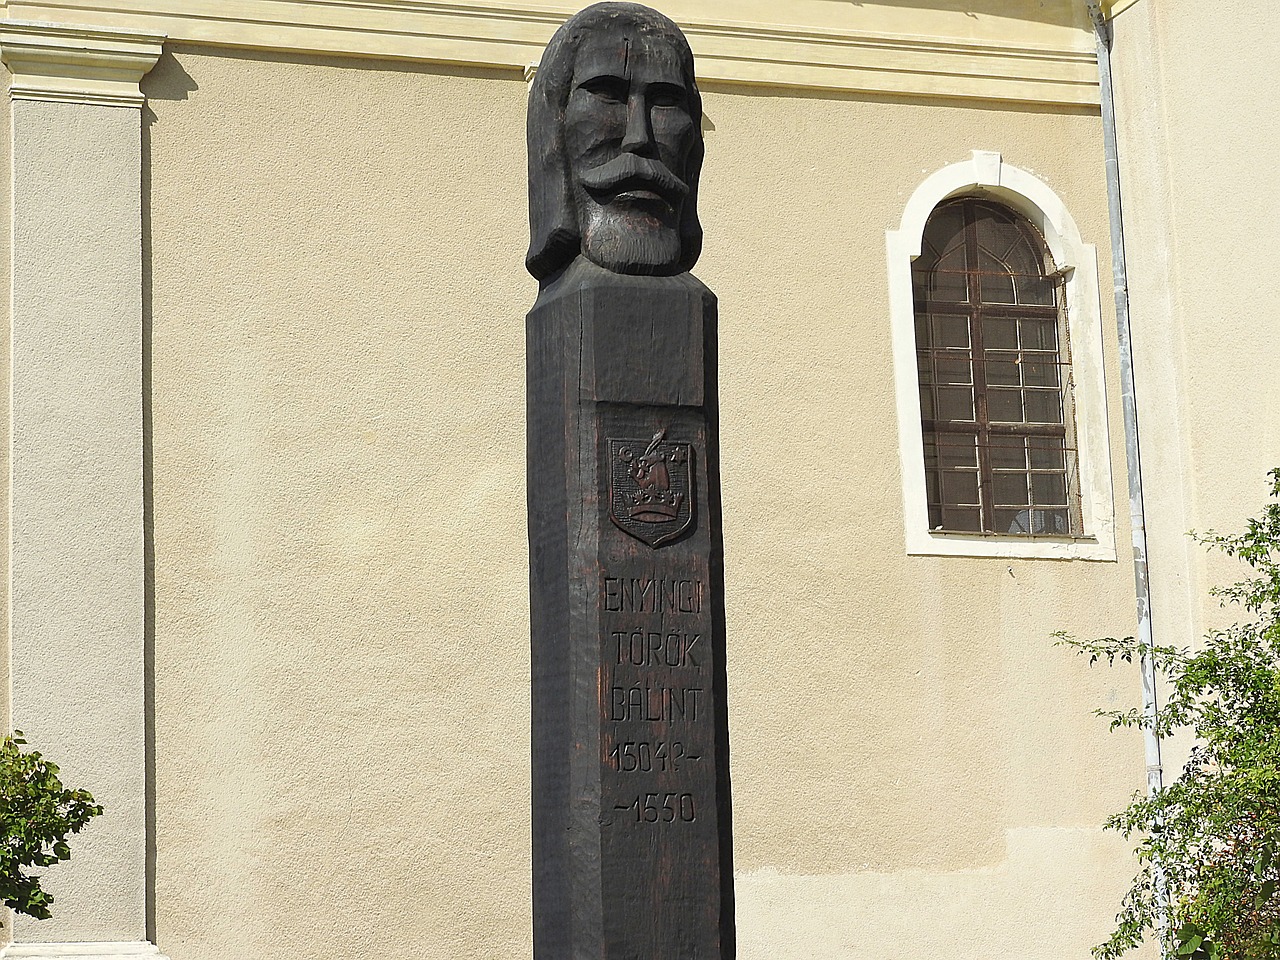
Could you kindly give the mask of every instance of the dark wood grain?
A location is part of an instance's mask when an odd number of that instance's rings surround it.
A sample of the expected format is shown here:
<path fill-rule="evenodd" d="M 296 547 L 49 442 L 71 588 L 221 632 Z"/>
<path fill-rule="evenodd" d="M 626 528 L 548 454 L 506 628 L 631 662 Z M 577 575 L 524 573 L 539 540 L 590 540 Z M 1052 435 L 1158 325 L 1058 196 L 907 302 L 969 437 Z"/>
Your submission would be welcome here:
<path fill-rule="evenodd" d="M 531 242 L 526 264 L 542 287 L 527 321 L 528 512 L 531 553 L 534 951 L 536 960 L 727 960 L 735 956 L 718 437 L 716 300 L 689 272 L 702 247 L 696 197 L 703 155 L 700 101 L 689 44 L 674 23 L 651 9 L 633 3 L 600 3 L 573 17 L 552 37 L 531 90 L 528 127 Z"/>
<path fill-rule="evenodd" d="M 721 960 L 735 956 L 733 902 L 716 376 L 716 302 L 711 292 L 689 274 L 665 278 L 620 276 L 580 259 L 544 290 L 528 317 L 528 494 L 531 551 L 535 957 L 539 960 Z M 637 470 L 651 483 L 647 493 L 632 481 Z M 641 497 L 651 496 L 661 509 L 647 511 Z"/>
<path fill-rule="evenodd" d="M 704 153 L 701 98 L 695 82 L 693 57 L 684 34 L 666 16 L 636 3 L 596 3 L 571 18 L 554 34 L 545 51 L 530 91 L 528 122 L 529 200 L 531 240 L 525 264 L 540 281 L 548 281 L 581 255 L 617 274 L 674 275 L 692 269 L 703 245 L 696 201 Z"/>

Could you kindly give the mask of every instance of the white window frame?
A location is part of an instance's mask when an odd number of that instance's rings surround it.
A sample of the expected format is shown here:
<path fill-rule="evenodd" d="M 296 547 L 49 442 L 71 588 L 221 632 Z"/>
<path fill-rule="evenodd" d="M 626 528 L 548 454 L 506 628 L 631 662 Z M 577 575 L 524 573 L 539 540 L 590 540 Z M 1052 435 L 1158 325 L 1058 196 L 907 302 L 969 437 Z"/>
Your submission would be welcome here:
<path fill-rule="evenodd" d="M 894 359 L 907 554 L 912 555 L 1069 559 L 1112 561 L 1116 559 L 1114 511 L 1103 357 L 1103 334 L 1095 246 L 1084 243 L 1066 205 L 1047 185 L 1030 173 L 1003 161 L 998 152 L 974 151 L 970 160 L 945 167 L 928 177 L 908 200 L 899 228 L 886 233 L 889 280 L 889 301 Z M 929 529 L 915 334 L 912 263 L 920 255 L 925 222 L 940 203 L 960 195 L 997 200 L 1025 216 L 1044 236 L 1058 272 L 1065 277 L 1066 312 L 1070 345 L 1080 493 L 1082 534 L 1074 537 L 1025 537 L 933 531 Z"/>

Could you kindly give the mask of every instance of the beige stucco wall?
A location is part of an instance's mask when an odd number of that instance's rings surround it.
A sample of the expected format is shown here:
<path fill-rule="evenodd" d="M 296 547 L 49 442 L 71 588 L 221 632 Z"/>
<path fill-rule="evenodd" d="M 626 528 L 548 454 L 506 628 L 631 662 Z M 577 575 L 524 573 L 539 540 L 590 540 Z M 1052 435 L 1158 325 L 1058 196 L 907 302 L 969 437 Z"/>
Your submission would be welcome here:
<path fill-rule="evenodd" d="M 524 86 L 518 74 L 253 55 L 177 46 L 148 78 L 155 585 L 155 938 L 173 960 L 242 956 L 529 957 L 528 656 L 524 525 L 523 316 L 536 291 L 525 273 Z M 720 296 L 729 676 L 741 957 L 1080 958 L 1106 933 L 1128 865 L 1121 846 L 1095 829 L 1143 781 L 1141 744 L 1107 733 L 1090 708 L 1136 701 L 1137 676 L 1090 674 L 1047 640 L 1060 627 L 1085 635 L 1126 631 L 1132 615 L 1131 574 L 1125 564 L 905 557 L 883 239 L 926 174 L 986 148 L 1039 175 L 1070 205 L 1087 241 L 1106 247 L 1106 215 L 1096 114 L 710 87 L 702 209 L 708 244 L 697 272 Z M 1123 482 L 1119 423 L 1112 425 L 1113 466 Z"/>
<path fill-rule="evenodd" d="M 1267 67 L 1280 40 L 1280 27 L 1266 4 L 1221 4 L 1209 9 L 1190 0 L 1141 1 L 1117 15 L 1114 57 L 1139 398 L 1152 540 L 1152 569 L 1158 628 L 1169 641 L 1190 642 L 1209 624 L 1236 618 L 1207 596 L 1208 585 L 1237 579 L 1238 568 L 1188 541 L 1187 530 L 1239 531 L 1246 517 L 1257 516 L 1267 491 L 1266 471 L 1280 464 L 1280 388 L 1271 347 L 1276 305 L 1258 252 L 1270 248 L 1280 214 L 1280 197 L 1275 189 L 1275 105 L 1280 95 L 1280 77 Z"/>

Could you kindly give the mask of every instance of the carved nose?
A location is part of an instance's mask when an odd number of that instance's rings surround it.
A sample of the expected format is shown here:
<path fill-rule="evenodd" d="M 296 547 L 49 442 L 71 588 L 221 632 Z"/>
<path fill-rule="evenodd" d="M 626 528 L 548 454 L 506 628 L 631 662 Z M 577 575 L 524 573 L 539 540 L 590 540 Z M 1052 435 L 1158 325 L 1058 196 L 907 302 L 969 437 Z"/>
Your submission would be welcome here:
<path fill-rule="evenodd" d="M 643 96 L 631 96 L 628 101 L 627 124 L 622 144 L 622 151 L 640 154 L 645 152 L 649 147 L 652 141 L 647 106 Z"/>

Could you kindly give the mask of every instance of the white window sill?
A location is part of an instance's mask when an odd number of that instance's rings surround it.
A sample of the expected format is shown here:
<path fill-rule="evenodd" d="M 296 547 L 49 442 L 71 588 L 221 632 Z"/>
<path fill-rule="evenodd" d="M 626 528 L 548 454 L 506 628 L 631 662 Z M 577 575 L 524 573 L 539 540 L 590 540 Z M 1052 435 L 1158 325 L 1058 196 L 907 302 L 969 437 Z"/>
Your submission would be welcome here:
<path fill-rule="evenodd" d="M 907 554 L 914 556 L 941 556 L 1108 561 L 1114 562 L 1117 558 L 1113 539 L 1100 540 L 1093 537 L 1027 537 L 975 534 L 908 531 Z"/>

